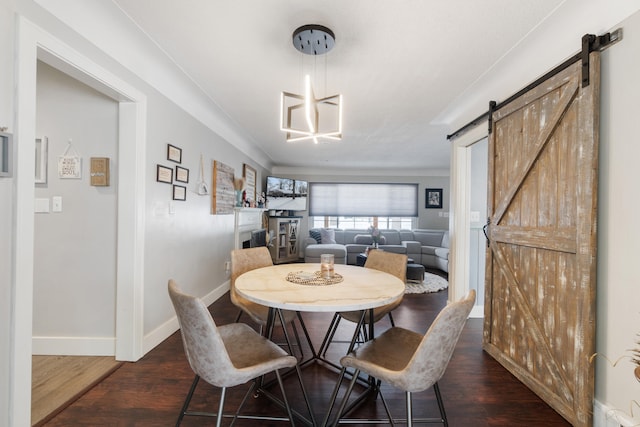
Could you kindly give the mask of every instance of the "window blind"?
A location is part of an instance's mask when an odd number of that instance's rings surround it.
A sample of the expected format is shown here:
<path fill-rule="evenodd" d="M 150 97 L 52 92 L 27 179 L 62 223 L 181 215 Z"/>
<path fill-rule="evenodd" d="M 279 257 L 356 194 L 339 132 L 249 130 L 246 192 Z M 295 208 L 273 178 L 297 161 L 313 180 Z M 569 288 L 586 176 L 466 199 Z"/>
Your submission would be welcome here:
<path fill-rule="evenodd" d="M 309 197 L 309 216 L 377 216 L 400 217 L 418 217 L 418 184 L 394 183 L 310 183 Z"/>

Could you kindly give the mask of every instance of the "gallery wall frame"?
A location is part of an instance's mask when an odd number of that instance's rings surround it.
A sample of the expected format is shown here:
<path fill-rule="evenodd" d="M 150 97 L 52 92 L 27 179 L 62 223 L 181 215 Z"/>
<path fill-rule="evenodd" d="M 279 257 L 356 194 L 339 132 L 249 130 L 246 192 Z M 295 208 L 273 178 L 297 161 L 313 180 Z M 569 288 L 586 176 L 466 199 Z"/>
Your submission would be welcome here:
<path fill-rule="evenodd" d="M 11 177 L 12 173 L 12 149 L 13 135 L 2 131 L 0 134 L 0 177 Z"/>
<path fill-rule="evenodd" d="M 176 166 L 175 169 L 175 181 L 177 182 L 188 183 L 189 181 L 189 169 L 181 167 L 182 166 Z"/>
<path fill-rule="evenodd" d="M 172 161 L 178 163 L 182 163 L 182 149 L 178 147 L 171 144 L 167 144 L 167 160 Z"/>
<path fill-rule="evenodd" d="M 234 178 L 234 169 L 223 163 L 215 160 L 213 161 L 212 176 L 213 190 L 211 200 L 211 214 L 230 214 L 234 212 L 235 201 Z"/>
<path fill-rule="evenodd" d="M 257 173 L 255 169 L 247 164 L 243 164 L 243 177 L 245 181 L 245 189 L 247 198 L 252 201 L 256 201 L 256 179 Z"/>
<path fill-rule="evenodd" d="M 186 187 L 184 186 L 177 185 L 173 185 L 173 200 L 182 201 L 186 201 Z"/>
<path fill-rule="evenodd" d="M 35 143 L 35 184 L 46 184 L 48 175 L 48 139 L 45 135 L 39 138 L 36 138 Z"/>
<path fill-rule="evenodd" d="M 434 208 L 441 209 L 443 206 L 443 189 L 429 188 L 425 188 L 425 208 Z"/>
<path fill-rule="evenodd" d="M 173 168 L 168 167 L 158 164 L 157 165 L 156 181 L 158 182 L 172 184 L 173 182 Z"/>

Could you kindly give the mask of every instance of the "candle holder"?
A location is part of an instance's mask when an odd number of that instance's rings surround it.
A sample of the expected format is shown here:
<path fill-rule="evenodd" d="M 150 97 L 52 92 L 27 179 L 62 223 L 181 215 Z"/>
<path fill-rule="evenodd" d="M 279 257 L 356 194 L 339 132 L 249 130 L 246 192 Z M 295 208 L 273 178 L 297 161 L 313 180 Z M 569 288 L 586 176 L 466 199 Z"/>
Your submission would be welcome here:
<path fill-rule="evenodd" d="M 334 254 L 321 254 L 321 277 L 328 279 L 332 278 L 334 275 Z"/>

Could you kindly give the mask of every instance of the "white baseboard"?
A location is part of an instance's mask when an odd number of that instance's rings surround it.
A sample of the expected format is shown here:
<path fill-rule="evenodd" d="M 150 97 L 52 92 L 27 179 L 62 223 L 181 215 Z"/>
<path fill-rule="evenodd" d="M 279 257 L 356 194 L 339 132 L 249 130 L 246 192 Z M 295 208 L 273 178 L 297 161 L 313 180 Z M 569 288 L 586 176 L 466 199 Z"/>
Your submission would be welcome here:
<path fill-rule="evenodd" d="M 469 315 L 469 318 L 484 318 L 484 306 L 480 305 L 475 305 L 472 309 Z"/>
<path fill-rule="evenodd" d="M 143 343 L 143 354 L 147 353 L 161 343 L 179 329 L 179 324 L 176 316 L 174 316 L 156 329 L 145 336 Z M 221 297 L 229 290 L 230 283 L 231 282 L 227 281 L 207 294 L 201 298 L 207 307 Z"/>
<path fill-rule="evenodd" d="M 640 423 L 639 421 L 635 421 L 623 410 L 610 407 L 594 399 L 594 408 L 593 427 L 629 427 L 636 426 Z"/>
<path fill-rule="evenodd" d="M 60 355 L 83 356 L 115 356 L 115 348 L 116 342 L 115 337 L 36 337 L 32 337 L 32 351 L 33 355 Z M 150 333 L 145 336 L 143 344 L 143 354 L 145 354 L 162 342 L 177 330 L 179 329 L 177 318 L 174 316 L 163 324 Z M 228 281 L 201 298 L 207 306 L 213 303 L 228 291 L 230 285 Z"/>
<path fill-rule="evenodd" d="M 82 356 L 115 356 L 115 337 L 32 337 L 32 355 L 59 355 Z"/>

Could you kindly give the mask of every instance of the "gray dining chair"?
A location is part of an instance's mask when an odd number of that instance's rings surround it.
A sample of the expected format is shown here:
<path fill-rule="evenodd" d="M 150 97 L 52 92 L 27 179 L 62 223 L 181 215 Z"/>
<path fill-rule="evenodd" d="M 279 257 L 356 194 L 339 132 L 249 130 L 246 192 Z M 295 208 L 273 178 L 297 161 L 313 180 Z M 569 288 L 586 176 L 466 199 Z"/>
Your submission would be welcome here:
<path fill-rule="evenodd" d="M 406 269 L 408 256 L 402 254 L 398 254 L 380 250 L 371 250 L 368 254 L 364 267 L 382 271 L 393 275 L 399 279 L 406 284 Z M 335 335 L 339 324 L 342 319 L 358 324 L 362 315 L 361 310 L 335 313 L 320 347 L 319 354 L 325 355 Z M 402 297 L 396 301 L 373 310 L 373 322 L 376 323 L 387 315 L 392 327 L 396 325 L 391 312 L 398 307 L 402 301 Z M 365 317 L 360 334 L 362 338 L 361 341 L 365 341 L 369 339 L 366 326 L 369 325 L 370 319 L 369 315 Z"/>
<path fill-rule="evenodd" d="M 476 292 L 472 289 L 464 298 L 448 305 L 441 311 L 424 335 L 398 327 L 393 327 L 374 339 L 363 344 L 339 360 L 343 368 L 341 374 L 340 383 L 347 368 L 354 368 L 354 373 L 340 405 L 333 426 L 343 421 L 353 423 L 354 419 L 343 419 L 348 399 L 361 372 L 378 380 L 376 387 L 378 392 L 380 380 L 406 392 L 406 422 L 409 427 L 415 422 L 439 422 L 449 426 L 439 388 L 438 382 L 444 375 L 466 321 L 476 299 Z M 412 412 L 412 393 L 424 391 L 433 386 L 440 414 L 440 418 L 414 420 Z M 390 423 L 405 421 L 393 419 L 381 392 L 381 398 Z M 338 384 L 326 419 L 328 419 L 340 384 Z"/>
<path fill-rule="evenodd" d="M 256 248 L 235 249 L 231 251 L 231 272 L 230 295 L 232 303 L 240 309 L 236 321 L 237 323 L 244 312 L 255 322 L 259 325 L 261 331 L 267 324 L 269 312 L 269 307 L 252 302 L 238 294 L 235 287 L 235 282 L 238 277 L 244 273 L 259 268 L 273 266 L 272 258 L 267 247 L 254 247 Z M 315 351 L 302 317 L 299 312 L 288 310 L 281 310 L 286 324 L 282 325 L 283 329 L 288 325 L 291 325 L 297 344 L 300 350 L 300 356 L 302 360 L 304 353 L 299 336 L 295 321 L 297 319 L 302 328 L 312 353 L 315 357 Z M 279 317 L 274 315 L 275 321 L 279 321 Z"/>
<path fill-rule="evenodd" d="M 174 280 L 169 280 L 168 291 L 180 325 L 184 351 L 190 366 L 196 375 L 182 407 L 176 425 L 180 425 L 186 415 L 217 417 L 217 426 L 221 425 L 227 388 L 243 384 L 251 381 L 251 385 L 233 416 L 233 423 L 238 418 L 246 418 L 239 414 L 247 398 L 257 385 L 256 379 L 274 371 L 282 395 L 281 404 L 286 408 L 287 418 L 250 416 L 254 419 L 277 420 L 288 420 L 294 425 L 293 417 L 279 370 L 286 368 L 295 368 L 297 373 L 310 415 L 313 417 L 296 358 L 290 355 L 277 345 L 259 334 L 245 323 L 235 323 L 218 327 L 204 303 L 198 298 L 183 293 Z M 195 412 L 188 411 L 189 404 L 200 379 L 222 389 L 217 413 Z"/>

